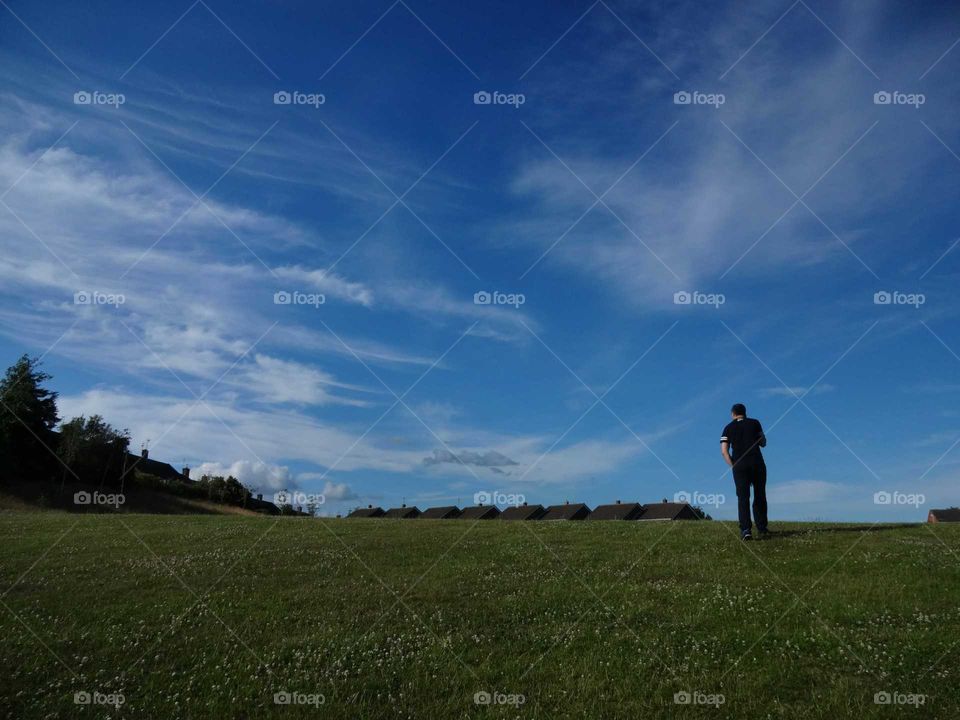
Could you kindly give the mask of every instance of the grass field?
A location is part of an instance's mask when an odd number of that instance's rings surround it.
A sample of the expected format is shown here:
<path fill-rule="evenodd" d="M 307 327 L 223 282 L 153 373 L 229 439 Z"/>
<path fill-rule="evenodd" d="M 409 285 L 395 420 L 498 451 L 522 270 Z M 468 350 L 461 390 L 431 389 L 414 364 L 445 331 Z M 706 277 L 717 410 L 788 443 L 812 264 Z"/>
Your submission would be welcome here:
<path fill-rule="evenodd" d="M 781 525 L 772 539 L 741 545 L 732 525 L 715 522 L 661 523 L 525 523 L 445 521 L 361 521 L 198 516 L 84 515 L 0 513 L 0 665 L 0 712 L 9 717 L 261 718 L 266 717 L 389 718 L 533 717 L 960 718 L 960 526 L 903 526 Z M 77 693 L 90 693 L 95 705 L 75 704 Z M 292 704 L 276 704 L 276 693 L 293 693 Z M 876 693 L 890 693 L 891 704 L 875 703 Z M 119 710 L 98 703 L 116 701 L 123 696 Z"/>

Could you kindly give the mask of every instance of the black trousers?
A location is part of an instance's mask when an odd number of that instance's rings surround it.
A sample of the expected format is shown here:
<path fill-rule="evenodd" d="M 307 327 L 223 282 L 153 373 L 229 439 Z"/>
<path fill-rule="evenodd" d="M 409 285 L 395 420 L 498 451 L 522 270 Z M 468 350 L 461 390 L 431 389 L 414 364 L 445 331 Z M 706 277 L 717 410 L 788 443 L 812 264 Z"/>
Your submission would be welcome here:
<path fill-rule="evenodd" d="M 741 532 L 748 531 L 752 529 L 750 510 L 750 490 L 753 486 L 753 517 L 759 531 L 764 532 L 767 528 L 767 503 L 765 487 L 767 471 L 764 463 L 744 463 L 734 463 L 733 473 L 738 503 L 738 512 L 739 524 Z"/>

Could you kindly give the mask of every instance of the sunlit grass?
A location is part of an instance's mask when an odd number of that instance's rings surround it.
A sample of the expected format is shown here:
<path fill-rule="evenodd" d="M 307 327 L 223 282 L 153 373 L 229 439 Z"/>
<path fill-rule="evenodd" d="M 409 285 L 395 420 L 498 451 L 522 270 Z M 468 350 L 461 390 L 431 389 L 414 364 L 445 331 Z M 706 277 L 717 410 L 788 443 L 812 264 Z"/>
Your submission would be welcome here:
<path fill-rule="evenodd" d="M 756 718 L 949 717 L 959 716 L 960 594 L 960 529 L 948 526 L 878 527 L 798 524 L 777 527 L 783 534 L 746 546 L 737 540 L 734 526 L 718 523 L 527 523 L 444 521 L 355 521 L 197 516 L 121 516 L 7 513 L 0 516 L 0 622 L 3 712 L 12 717 L 333 717 L 676 717 L 680 714 Z M 122 712 L 74 704 L 74 693 L 123 694 Z M 926 696 L 921 708 L 874 704 L 880 692 Z M 721 708 L 676 705 L 676 692 L 724 697 Z M 276 705 L 273 696 L 282 691 L 322 705 Z M 474 696 L 483 691 L 523 705 L 477 705 Z"/>

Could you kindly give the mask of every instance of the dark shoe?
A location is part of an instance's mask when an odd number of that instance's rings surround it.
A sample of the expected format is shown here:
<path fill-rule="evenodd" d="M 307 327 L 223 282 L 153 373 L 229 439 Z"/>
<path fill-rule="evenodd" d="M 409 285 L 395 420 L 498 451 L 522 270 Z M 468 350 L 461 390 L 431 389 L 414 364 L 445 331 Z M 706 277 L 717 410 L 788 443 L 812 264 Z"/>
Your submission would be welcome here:
<path fill-rule="evenodd" d="M 751 541 L 752 537 L 751 532 L 749 530 L 741 532 L 741 540 L 744 541 Z"/>
<path fill-rule="evenodd" d="M 769 529 L 765 528 L 764 529 L 760 529 L 758 530 L 758 534 L 760 537 L 765 539 L 770 537 L 771 533 L 770 533 Z"/>

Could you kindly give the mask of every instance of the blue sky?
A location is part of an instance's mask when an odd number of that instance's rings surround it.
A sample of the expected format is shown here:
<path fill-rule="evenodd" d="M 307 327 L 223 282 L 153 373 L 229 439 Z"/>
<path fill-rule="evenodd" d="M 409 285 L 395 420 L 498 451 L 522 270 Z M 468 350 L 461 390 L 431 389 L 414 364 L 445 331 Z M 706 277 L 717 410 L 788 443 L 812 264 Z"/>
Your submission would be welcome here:
<path fill-rule="evenodd" d="M 320 8 L 313 3 L 231 4 L 26 3 L 13 0 L 0 9 L 0 350 L 8 365 L 23 352 L 42 356 L 59 392 L 62 416 L 99 412 L 162 460 L 232 473 L 268 493 L 283 487 L 326 495 L 328 514 L 362 504 L 471 504 L 477 491 L 523 494 L 529 502 L 656 500 L 681 492 L 726 495 L 714 517 L 735 517 L 734 492 L 717 444 L 731 404 L 740 400 L 768 427 L 771 513 L 773 519 L 918 520 L 932 507 L 958 504 L 960 417 L 959 247 L 960 101 L 960 14 L 948 3 L 687 3 L 360 3 Z M 478 92 L 522 95 L 522 102 L 476 104 Z M 481 292 L 522 295 L 522 303 L 475 303 Z M 910 502 L 876 504 L 877 492 L 923 495 Z M 302 102 L 275 104 L 278 92 L 297 93 Z M 277 292 L 295 293 L 296 302 L 276 304 Z"/>

